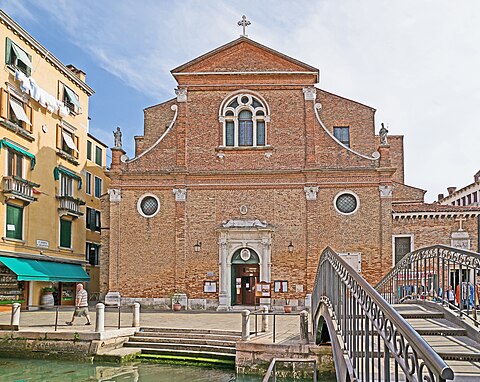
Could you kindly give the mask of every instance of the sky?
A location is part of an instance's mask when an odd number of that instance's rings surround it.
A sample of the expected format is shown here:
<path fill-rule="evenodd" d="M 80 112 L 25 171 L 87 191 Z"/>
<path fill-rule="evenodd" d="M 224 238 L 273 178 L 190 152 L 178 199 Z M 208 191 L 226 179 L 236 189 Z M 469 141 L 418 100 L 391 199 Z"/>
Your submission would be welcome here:
<path fill-rule="evenodd" d="M 73 64 L 87 73 L 87 82 L 95 91 L 89 102 L 90 132 L 108 145 L 113 146 L 113 131 L 119 125 L 123 133 L 123 143 L 129 157 L 133 157 L 134 135 L 143 135 L 143 109 L 174 97 L 175 82 L 169 70 L 239 37 L 242 31 L 237 23 L 244 14 L 252 24 L 246 29 L 249 38 L 320 69 L 320 88 L 376 108 L 375 128 L 378 133 L 381 121 L 388 125 L 389 134 L 404 135 L 405 183 L 427 190 L 426 201 L 431 202 L 449 186 L 463 187 L 473 182 L 473 176 L 480 168 L 479 154 L 480 130 L 475 117 L 480 107 L 480 28 L 477 24 L 480 11 L 480 0 L 408 0 L 396 1 L 374 0 L 264 0 L 260 1 L 166 0 L 0 0 L 0 7 L 36 39 L 65 64 Z"/>

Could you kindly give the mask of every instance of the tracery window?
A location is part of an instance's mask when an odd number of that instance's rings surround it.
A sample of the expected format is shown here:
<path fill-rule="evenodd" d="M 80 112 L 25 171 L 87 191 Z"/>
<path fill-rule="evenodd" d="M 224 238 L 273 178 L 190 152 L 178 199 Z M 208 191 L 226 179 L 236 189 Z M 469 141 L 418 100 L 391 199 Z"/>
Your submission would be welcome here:
<path fill-rule="evenodd" d="M 241 147 L 248 146 L 252 147 L 263 146 L 267 146 L 267 135 L 266 122 L 269 122 L 268 110 L 262 101 L 258 98 L 250 94 L 238 94 L 228 100 L 223 108 L 220 119 L 223 123 L 223 146 L 230 147 Z"/>

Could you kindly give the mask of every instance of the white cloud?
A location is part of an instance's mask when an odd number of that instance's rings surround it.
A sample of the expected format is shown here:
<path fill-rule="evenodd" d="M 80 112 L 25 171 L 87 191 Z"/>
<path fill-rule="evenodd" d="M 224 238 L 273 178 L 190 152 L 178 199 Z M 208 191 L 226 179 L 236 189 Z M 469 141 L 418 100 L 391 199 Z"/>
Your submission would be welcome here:
<path fill-rule="evenodd" d="M 242 30 L 235 24 L 244 13 L 252 23 L 247 32 L 250 38 L 319 68 L 321 72 L 320 87 L 377 108 L 377 126 L 383 121 L 389 124 L 391 134 L 405 134 L 406 179 L 408 183 L 432 191 L 428 198 L 432 199 L 448 185 L 461 186 L 471 182 L 473 174 L 480 168 L 477 155 L 480 132 L 476 122 L 476 111 L 480 102 L 480 29 L 477 25 L 480 3 L 474 0 L 460 0 L 453 4 L 449 0 L 426 1 L 409 0 L 389 2 L 379 0 L 307 1 L 244 1 L 236 3 L 228 1 L 185 1 L 171 2 L 147 0 L 141 2 L 132 0 L 76 1 L 58 0 L 53 7 L 50 2 L 30 2 L 52 16 L 52 26 L 97 60 L 103 69 L 122 79 L 126 84 L 160 101 L 171 98 L 175 84 L 169 70 L 238 37 Z M 2 6 L 12 13 L 22 13 L 31 18 L 33 13 L 18 1 L 3 1 Z"/>

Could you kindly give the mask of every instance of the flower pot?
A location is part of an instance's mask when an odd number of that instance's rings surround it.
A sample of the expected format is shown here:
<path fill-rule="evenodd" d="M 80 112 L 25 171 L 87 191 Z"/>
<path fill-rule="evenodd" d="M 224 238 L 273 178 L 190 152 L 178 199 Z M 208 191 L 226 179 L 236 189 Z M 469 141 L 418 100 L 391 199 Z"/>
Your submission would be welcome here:
<path fill-rule="evenodd" d="M 174 303 L 172 306 L 174 311 L 180 311 L 182 307 L 183 306 L 179 303 Z"/>
<path fill-rule="evenodd" d="M 292 311 L 292 306 L 288 305 L 284 305 L 284 312 L 287 313 L 291 313 Z"/>
<path fill-rule="evenodd" d="M 40 304 L 42 307 L 42 309 L 48 309 L 54 306 L 54 300 L 53 293 L 51 292 L 43 292 L 43 294 L 41 296 Z"/>

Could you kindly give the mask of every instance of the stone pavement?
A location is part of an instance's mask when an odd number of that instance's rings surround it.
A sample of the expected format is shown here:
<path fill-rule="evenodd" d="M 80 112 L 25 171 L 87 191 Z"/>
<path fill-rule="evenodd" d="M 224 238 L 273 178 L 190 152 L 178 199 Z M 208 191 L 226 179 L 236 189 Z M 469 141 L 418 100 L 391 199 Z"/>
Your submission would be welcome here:
<path fill-rule="evenodd" d="M 241 312 L 182 311 L 178 312 L 166 311 L 148 311 L 141 312 L 140 327 L 207 329 L 215 329 L 241 331 Z M 22 311 L 20 318 L 20 331 L 39 332 L 54 332 L 56 310 L 39 310 L 37 311 Z M 299 316 L 295 314 L 289 315 L 282 315 L 276 316 L 276 343 L 287 343 L 299 338 Z M 83 317 L 77 318 L 73 326 L 67 326 L 65 322 L 70 321 L 73 313 L 73 308 L 63 308 L 58 314 L 58 324 L 57 331 L 66 333 L 71 332 L 94 332 L 95 322 L 95 310 L 90 308 L 91 326 L 85 326 L 86 319 Z M 114 308 L 107 308 L 105 314 L 105 331 L 117 329 L 118 325 L 118 310 Z M 272 343 L 273 316 L 269 316 L 269 327 L 270 333 L 261 335 L 252 339 L 256 342 Z M 126 310 L 121 312 L 120 319 L 121 328 L 132 327 L 132 312 Z M 3 310 L 0 314 L 0 325 L 9 325 L 11 313 Z M 255 317 L 251 315 L 251 331 L 255 331 Z M 258 330 L 260 330 L 261 318 L 258 316 Z"/>

